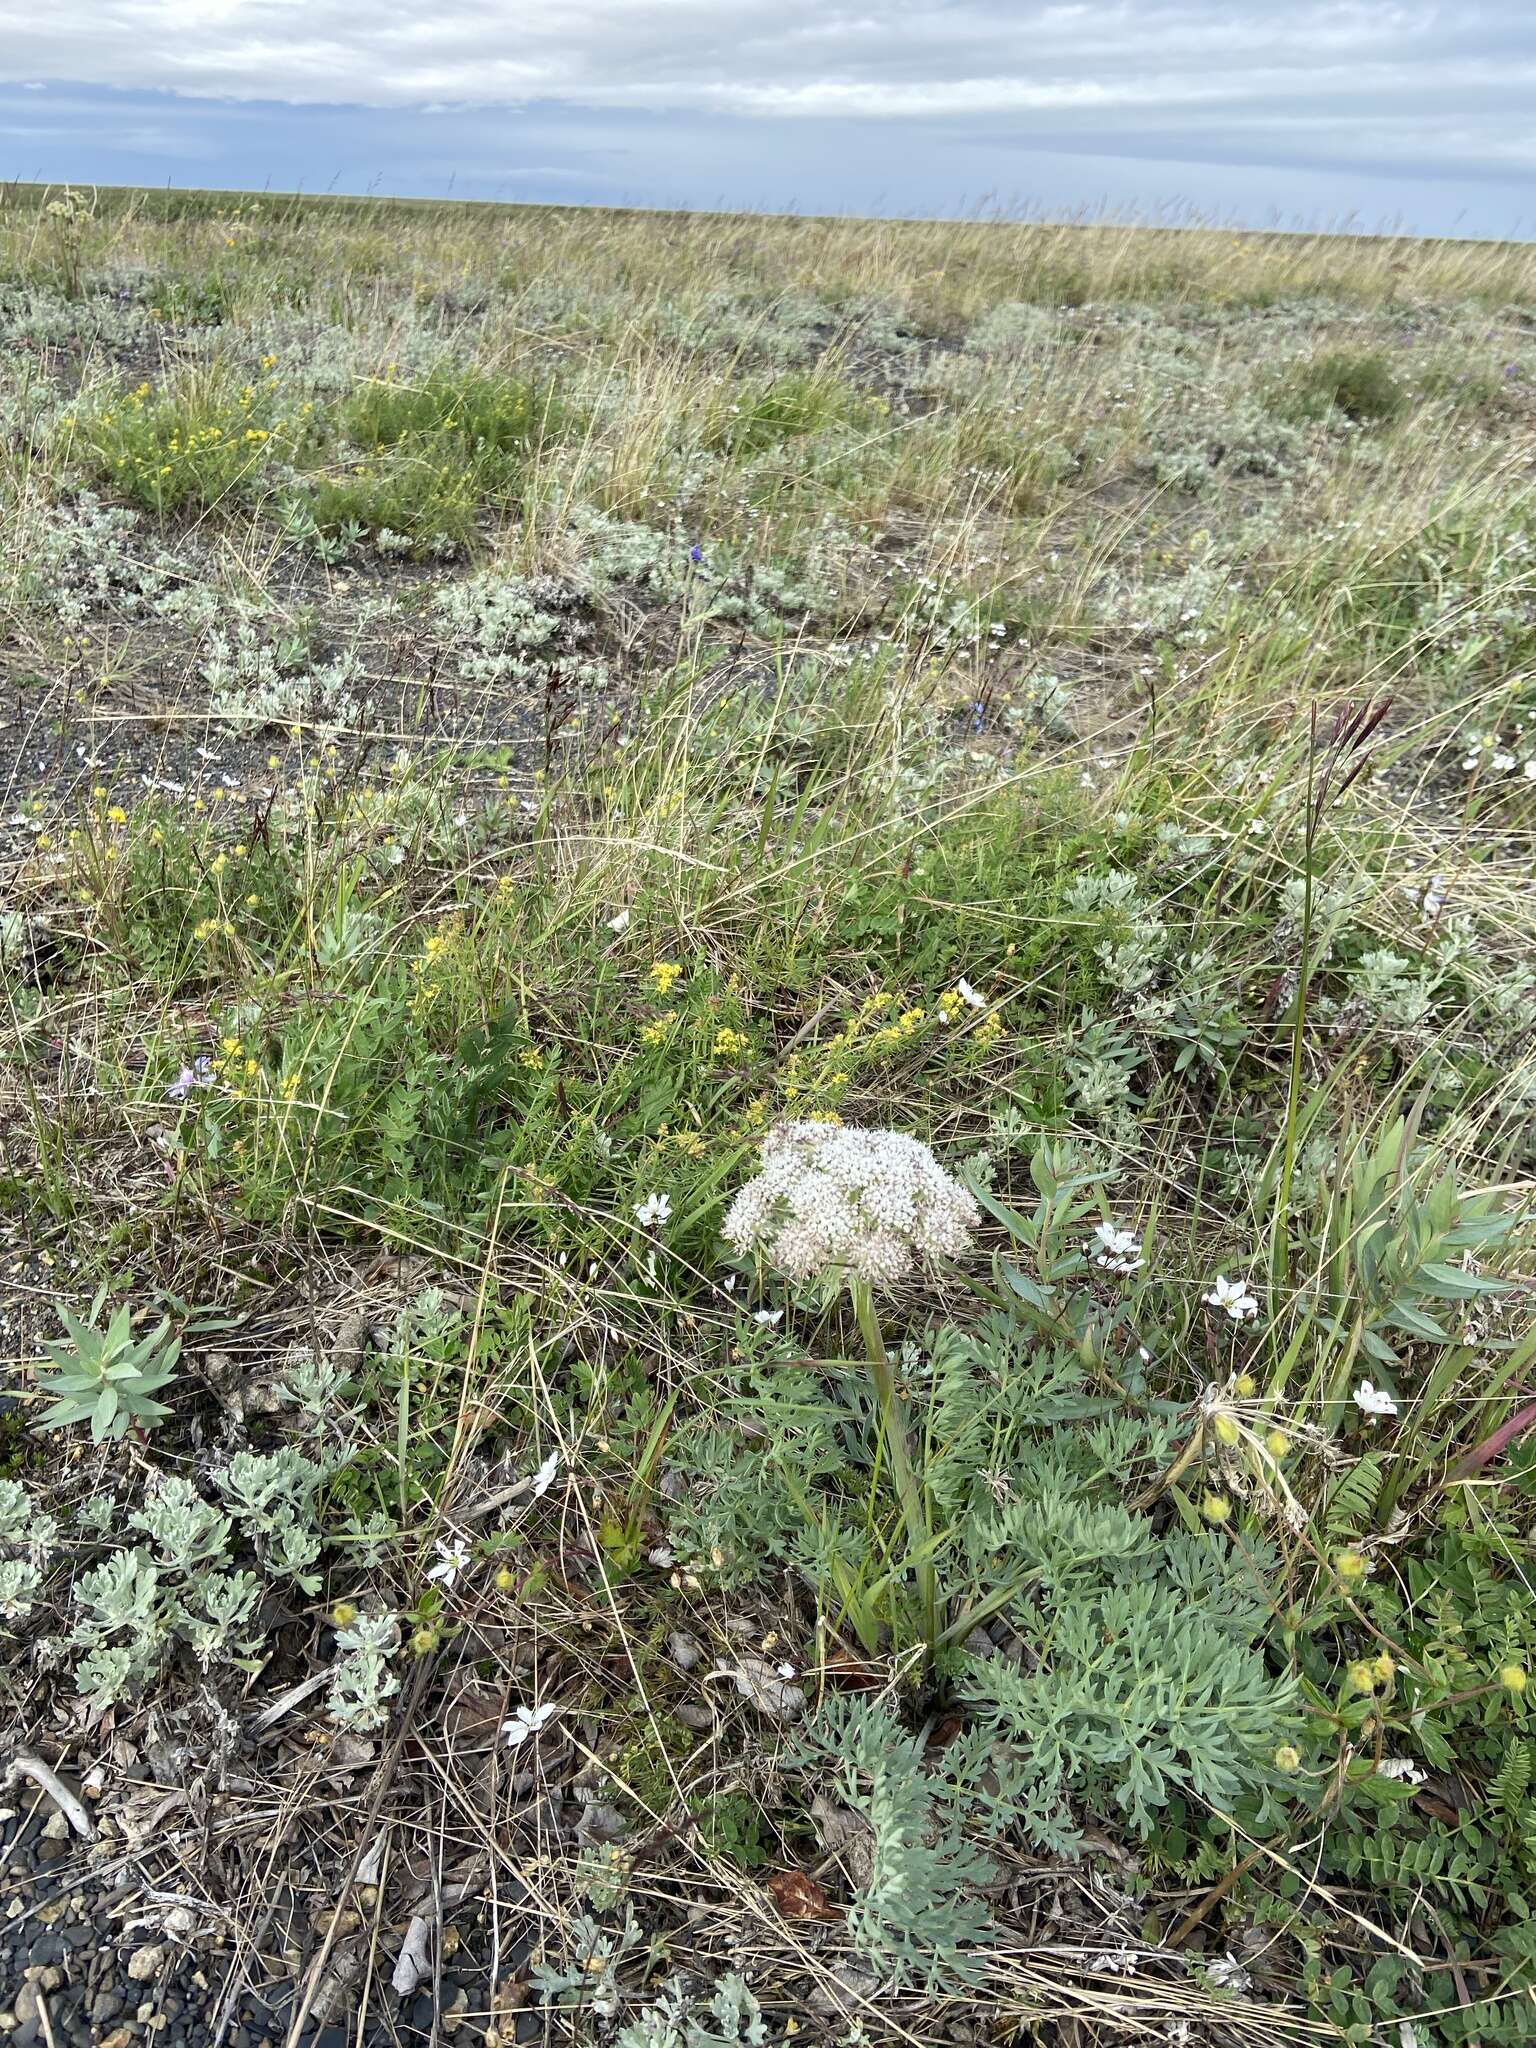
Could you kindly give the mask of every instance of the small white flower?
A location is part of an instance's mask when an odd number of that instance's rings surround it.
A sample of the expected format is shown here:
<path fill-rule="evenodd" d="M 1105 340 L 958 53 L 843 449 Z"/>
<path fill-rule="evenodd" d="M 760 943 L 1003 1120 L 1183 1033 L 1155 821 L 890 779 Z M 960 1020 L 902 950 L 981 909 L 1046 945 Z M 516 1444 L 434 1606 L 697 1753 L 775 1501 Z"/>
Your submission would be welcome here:
<path fill-rule="evenodd" d="M 1427 1774 L 1410 1759 L 1386 1757 L 1376 1765 L 1376 1774 L 1388 1779 L 1417 1785 L 1425 1782 Z"/>
<path fill-rule="evenodd" d="M 1144 1265 L 1140 1241 L 1133 1232 L 1124 1230 L 1111 1223 L 1102 1222 L 1095 1227 L 1095 1240 L 1090 1240 L 1085 1249 L 1099 1266 L 1113 1272 L 1126 1275 L 1133 1274 Z"/>
<path fill-rule="evenodd" d="M 645 1228 L 664 1224 L 669 1220 L 671 1213 L 670 1197 L 663 1193 L 652 1193 L 634 1207 L 634 1214 L 638 1223 Z"/>
<path fill-rule="evenodd" d="M 532 1486 L 532 1498 L 540 1499 L 547 1493 L 558 1471 L 560 1462 L 558 1453 L 551 1453 L 542 1463 L 533 1477 Z"/>
<path fill-rule="evenodd" d="M 515 1749 L 531 1736 L 535 1736 L 562 1709 L 558 1703 L 547 1703 L 530 1708 L 521 1706 L 514 1710 L 512 1717 L 502 1724 L 500 1732 L 508 1748 Z"/>
<path fill-rule="evenodd" d="M 1353 1395 L 1354 1402 L 1363 1415 L 1373 1418 L 1395 1416 L 1398 1412 L 1398 1404 L 1392 1395 L 1384 1390 L 1378 1389 L 1368 1380 L 1362 1382 Z"/>
<path fill-rule="evenodd" d="M 987 1007 L 987 998 L 979 993 L 963 976 L 956 981 L 956 989 L 964 1002 L 973 1010 L 982 1011 Z"/>
<path fill-rule="evenodd" d="M 1256 1296 L 1250 1292 L 1245 1282 L 1227 1280 L 1223 1275 L 1218 1275 L 1211 1292 L 1201 1298 L 1206 1304 L 1224 1311 L 1232 1321 L 1239 1322 L 1253 1319 L 1259 1313 L 1259 1303 Z"/>
<path fill-rule="evenodd" d="M 753 1319 L 759 1326 L 770 1327 L 776 1326 L 783 1319 L 783 1310 L 758 1309 L 753 1315 Z"/>
<path fill-rule="evenodd" d="M 1248 1989 L 1252 1981 L 1249 1973 L 1235 1957 L 1228 1955 L 1212 1959 L 1206 1966 L 1206 1976 L 1213 1987 L 1241 1992 Z"/>
<path fill-rule="evenodd" d="M 1267 829 L 1264 820 L 1256 817 L 1249 821 L 1248 829 L 1250 835 L 1255 836 L 1263 834 Z"/>
<path fill-rule="evenodd" d="M 467 1546 L 459 1541 L 449 1542 L 439 1539 L 434 1543 L 439 1561 L 425 1573 L 428 1581 L 441 1583 L 447 1589 L 451 1589 L 460 1573 L 468 1569 L 472 1561 L 471 1554 Z"/>
<path fill-rule="evenodd" d="M 621 935 L 628 929 L 631 919 L 631 912 L 626 908 L 622 908 L 613 917 L 606 921 L 606 928 L 617 935 Z"/>
<path fill-rule="evenodd" d="M 1503 748 L 1494 752 L 1491 759 L 1491 765 L 1497 772 L 1506 772 L 1516 767 L 1517 763 L 1517 757 Z"/>

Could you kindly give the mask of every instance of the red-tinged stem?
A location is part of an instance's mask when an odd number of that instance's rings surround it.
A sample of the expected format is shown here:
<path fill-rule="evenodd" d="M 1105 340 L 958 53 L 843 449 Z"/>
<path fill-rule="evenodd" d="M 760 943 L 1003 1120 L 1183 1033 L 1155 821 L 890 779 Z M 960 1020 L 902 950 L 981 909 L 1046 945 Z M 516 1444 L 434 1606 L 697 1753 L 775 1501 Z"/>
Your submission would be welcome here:
<path fill-rule="evenodd" d="M 1457 1462 L 1446 1475 L 1446 1484 L 1456 1483 L 1473 1475 L 1498 1456 L 1518 1437 L 1536 1422 L 1536 1399 L 1529 1402 Z"/>

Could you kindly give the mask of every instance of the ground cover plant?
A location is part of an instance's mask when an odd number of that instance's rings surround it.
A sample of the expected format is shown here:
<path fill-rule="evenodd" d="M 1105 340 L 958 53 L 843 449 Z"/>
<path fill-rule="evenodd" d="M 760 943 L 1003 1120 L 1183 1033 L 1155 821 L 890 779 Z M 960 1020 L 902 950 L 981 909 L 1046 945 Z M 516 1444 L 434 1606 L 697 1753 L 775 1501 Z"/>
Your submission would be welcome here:
<path fill-rule="evenodd" d="M 9 188 L 0 191 L 0 496 L 6 788 L 0 821 L 0 1203 L 6 1234 L 0 1496 L 5 1761 L 0 2021 L 20 2040 L 268 2042 L 1271 2041 L 1494 2048 L 1532 2035 L 1533 1277 L 1536 261 L 1524 247 L 1137 228 L 765 220 Z"/>

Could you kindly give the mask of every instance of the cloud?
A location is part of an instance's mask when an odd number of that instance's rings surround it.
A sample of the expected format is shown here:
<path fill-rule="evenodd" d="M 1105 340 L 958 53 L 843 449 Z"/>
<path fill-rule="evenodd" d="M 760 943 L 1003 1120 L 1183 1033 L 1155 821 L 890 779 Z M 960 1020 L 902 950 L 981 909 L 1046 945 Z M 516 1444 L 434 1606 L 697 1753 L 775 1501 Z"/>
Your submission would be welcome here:
<path fill-rule="evenodd" d="M 1528 115 L 1536 93 L 1536 18 L 1524 0 L 1445 7 L 1406 0 L 1052 0 L 863 0 L 430 0 L 122 0 L 77 0 L 57 11 L 0 0 L 0 79 L 57 81 L 296 105 L 517 107 L 550 100 L 592 108 L 865 123 L 1002 120 L 1037 144 L 1106 146 L 1120 125 L 1162 139 L 1169 155 L 1202 156 L 1241 145 L 1243 160 L 1372 164 L 1483 163 L 1505 175 L 1536 171 L 1536 136 Z"/>
<path fill-rule="evenodd" d="M 1458 232 L 1508 232 L 1529 217 L 1536 181 L 1536 10 L 1522 0 L 940 0 L 367 0 L 74 0 L 52 13 L 32 0 L 0 0 L 0 138 L 15 145 L 3 174 L 155 180 L 154 133 L 190 132 L 211 176 L 233 184 L 425 191 L 594 198 L 601 187 L 636 203 L 952 213 L 984 205 L 1151 209 L 1188 204 L 1220 217 L 1337 219 L 1350 213 Z M 102 112 L 93 147 L 45 149 L 40 108 L 21 109 L 21 92 L 52 101 L 93 94 Z"/>

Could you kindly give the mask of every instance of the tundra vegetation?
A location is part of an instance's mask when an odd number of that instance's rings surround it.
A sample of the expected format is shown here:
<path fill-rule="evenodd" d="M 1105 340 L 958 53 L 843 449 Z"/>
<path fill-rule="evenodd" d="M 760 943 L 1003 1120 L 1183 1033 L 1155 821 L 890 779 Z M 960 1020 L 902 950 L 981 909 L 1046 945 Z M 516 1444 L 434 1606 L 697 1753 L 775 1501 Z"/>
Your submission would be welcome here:
<path fill-rule="evenodd" d="M 572 2039 L 664 2048 L 801 2040 L 1522 2044 L 1536 2029 L 1532 1549 L 1536 1108 L 1536 253 L 1530 247 L 1143 227 L 777 220 L 6 187 L 0 193 L 0 1200 L 5 1236 L 0 1582 L 13 1858 L 5 1867 L 14 2008 L 40 1901 L 66 1897 L 220 2045 L 259 1996 L 278 2040 Z M 27 1994 L 91 2032 L 67 1967 Z"/>

